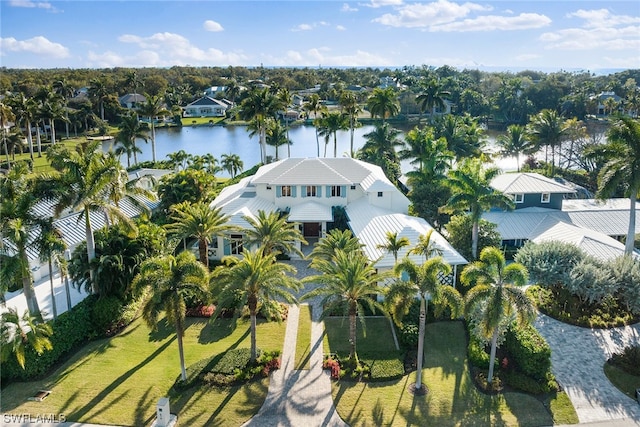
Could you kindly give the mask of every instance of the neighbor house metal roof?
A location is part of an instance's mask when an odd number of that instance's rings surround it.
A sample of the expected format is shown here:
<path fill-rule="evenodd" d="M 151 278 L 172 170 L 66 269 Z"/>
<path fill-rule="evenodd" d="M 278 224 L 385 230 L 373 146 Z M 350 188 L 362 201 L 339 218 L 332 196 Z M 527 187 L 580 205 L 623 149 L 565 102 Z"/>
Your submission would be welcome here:
<path fill-rule="evenodd" d="M 507 194 L 551 193 L 575 193 L 577 190 L 536 173 L 505 173 L 497 176 L 491 181 L 491 186 L 497 190 Z"/>

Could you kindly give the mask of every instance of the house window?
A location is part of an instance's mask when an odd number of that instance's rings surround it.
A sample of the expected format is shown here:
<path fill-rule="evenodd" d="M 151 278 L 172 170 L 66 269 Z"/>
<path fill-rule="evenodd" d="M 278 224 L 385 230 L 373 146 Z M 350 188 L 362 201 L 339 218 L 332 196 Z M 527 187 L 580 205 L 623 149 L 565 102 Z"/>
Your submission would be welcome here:
<path fill-rule="evenodd" d="M 281 196 L 284 197 L 291 197 L 292 195 L 291 186 L 282 186 L 281 189 Z"/>
<path fill-rule="evenodd" d="M 268 190 L 271 190 L 273 188 L 270 186 L 266 186 L 267 191 Z"/>
<path fill-rule="evenodd" d="M 356 189 L 356 185 L 351 185 L 350 188 L 351 190 L 355 190 Z"/>
<path fill-rule="evenodd" d="M 243 242 L 242 235 L 238 234 L 234 234 L 230 235 L 230 253 L 234 255 L 238 255 L 242 253 L 243 251 Z"/>
<path fill-rule="evenodd" d="M 381 191 L 377 192 L 377 197 L 383 197 L 383 193 L 384 192 Z"/>
<path fill-rule="evenodd" d="M 315 186 L 306 186 L 306 196 L 309 197 L 316 197 L 317 191 L 317 187 Z"/>
<path fill-rule="evenodd" d="M 542 193 L 541 196 L 541 203 L 549 203 L 550 201 L 550 193 Z"/>
<path fill-rule="evenodd" d="M 341 186 L 332 186 L 331 189 L 331 196 L 334 197 L 341 197 Z"/>
<path fill-rule="evenodd" d="M 524 202 L 524 194 L 520 193 L 516 193 L 518 194 L 514 194 L 514 202 L 518 204 Z"/>

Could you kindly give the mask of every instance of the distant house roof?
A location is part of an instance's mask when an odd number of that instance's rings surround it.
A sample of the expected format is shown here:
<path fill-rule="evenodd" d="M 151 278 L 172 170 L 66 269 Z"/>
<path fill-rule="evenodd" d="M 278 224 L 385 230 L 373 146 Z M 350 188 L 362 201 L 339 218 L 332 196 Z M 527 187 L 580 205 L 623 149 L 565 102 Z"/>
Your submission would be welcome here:
<path fill-rule="evenodd" d="M 574 188 L 564 185 L 542 175 L 535 173 L 505 173 L 497 176 L 492 180 L 491 185 L 493 188 L 506 194 L 519 194 L 542 193 L 573 193 L 577 192 Z"/>
<path fill-rule="evenodd" d="M 124 105 L 134 103 L 144 103 L 147 101 L 145 96 L 144 96 L 140 94 L 127 94 L 119 98 L 120 105 Z"/>
<path fill-rule="evenodd" d="M 386 232 L 398 233 L 398 238 L 407 237 L 411 244 L 398 252 L 399 259 L 407 256 L 415 262 L 420 264 L 425 261 L 423 255 L 408 255 L 409 250 L 418 243 L 420 235 L 424 235 L 433 228 L 424 219 L 390 211 L 369 205 L 365 199 L 360 199 L 347 205 L 346 210 L 349 220 L 349 225 L 353 232 L 364 246 L 363 249 L 368 258 L 372 260 L 378 260 L 375 265 L 380 268 L 392 268 L 395 262 L 393 255 L 378 247 L 377 245 L 386 244 Z M 445 261 L 452 265 L 466 264 L 467 260 L 455 250 L 443 236 L 434 230 L 431 238 L 435 245 L 442 251 L 442 255 Z"/>
<path fill-rule="evenodd" d="M 212 98 L 208 96 L 204 96 L 192 102 L 185 107 L 185 108 L 197 106 L 213 106 L 211 105 L 226 107 L 224 108 L 228 108 L 228 104 L 222 101 Z"/>

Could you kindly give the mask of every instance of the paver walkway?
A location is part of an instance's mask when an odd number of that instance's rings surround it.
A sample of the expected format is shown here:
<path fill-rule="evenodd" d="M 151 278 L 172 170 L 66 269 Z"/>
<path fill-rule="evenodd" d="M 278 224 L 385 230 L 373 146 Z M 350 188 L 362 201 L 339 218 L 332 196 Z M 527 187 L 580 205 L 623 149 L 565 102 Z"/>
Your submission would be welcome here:
<path fill-rule="evenodd" d="M 640 406 L 637 401 L 626 396 L 610 383 L 603 371 L 603 365 L 612 353 L 618 352 L 626 346 L 640 344 L 640 324 L 630 326 L 603 330 L 583 328 L 562 323 L 545 315 L 539 314 L 535 326 L 548 342 L 552 350 L 552 369 L 561 385 L 567 393 L 576 410 L 580 423 L 601 422 L 626 419 L 630 425 L 640 425 Z"/>
<path fill-rule="evenodd" d="M 313 427 L 321 426 L 338 427 L 348 427 L 337 414 L 332 400 L 330 374 L 322 369 L 323 353 L 322 343 L 324 331 L 323 323 L 319 319 L 321 310 L 317 301 L 311 301 L 312 323 L 310 361 L 310 370 L 295 370 L 295 354 L 299 314 L 299 307 L 293 305 L 289 308 L 282 359 L 281 368 L 272 374 L 266 399 L 258 413 L 243 426 L 249 427 L 298 426 Z M 308 274 L 308 262 L 290 261 L 298 270 L 298 277 L 302 277 Z M 302 293 L 310 290 L 308 286 Z"/>

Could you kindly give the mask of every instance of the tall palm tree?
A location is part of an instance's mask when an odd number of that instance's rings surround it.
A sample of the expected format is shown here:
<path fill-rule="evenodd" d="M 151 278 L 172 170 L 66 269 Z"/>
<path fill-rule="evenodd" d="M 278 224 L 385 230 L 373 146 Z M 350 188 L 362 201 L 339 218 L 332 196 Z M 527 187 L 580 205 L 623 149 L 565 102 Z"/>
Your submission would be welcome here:
<path fill-rule="evenodd" d="M 266 139 L 265 141 L 267 145 L 274 146 L 276 150 L 276 161 L 279 160 L 279 146 L 284 145 L 291 146 L 291 141 L 288 137 L 288 127 L 282 125 L 280 121 L 272 118 L 268 118 L 266 124 Z M 290 148 L 289 150 L 289 157 L 290 155 Z"/>
<path fill-rule="evenodd" d="M 319 258 L 329 260 L 333 258 L 338 251 L 343 251 L 348 253 L 354 251 L 361 251 L 363 246 L 360 242 L 357 237 L 354 236 L 350 230 L 341 230 L 336 228 L 327 233 L 327 235 L 318 241 L 315 245 L 310 255 L 312 259 Z"/>
<path fill-rule="evenodd" d="M 0 132 L 2 132 L 2 141 L 6 157 L 8 168 L 11 166 L 10 161 L 9 154 L 9 150 L 7 142 L 7 132 L 11 126 L 15 126 L 16 117 L 10 105 L 9 105 L 4 102 L 0 102 Z"/>
<path fill-rule="evenodd" d="M 228 224 L 229 217 L 221 212 L 221 208 L 211 208 L 207 202 L 189 203 L 191 202 L 184 202 L 170 207 L 170 217 L 173 222 L 166 227 L 169 232 L 181 239 L 194 238 L 198 240 L 199 256 L 199 261 L 208 268 L 209 267 L 208 246 L 212 238 L 216 237 L 227 231 L 231 231 L 235 228 Z"/>
<path fill-rule="evenodd" d="M 0 360 L 3 362 L 7 361 L 12 354 L 20 365 L 24 370 L 26 361 L 25 352 L 29 347 L 34 349 L 38 355 L 50 350 L 53 348 L 49 338 L 53 333 L 51 325 L 43 322 L 39 316 L 34 316 L 27 310 L 20 317 L 16 309 L 8 306 L 7 310 L 0 315 Z"/>
<path fill-rule="evenodd" d="M 373 312 L 377 309 L 384 312 L 382 305 L 376 301 L 376 296 L 382 292 L 378 283 L 390 277 L 392 272 L 377 273 L 374 264 L 365 256 L 361 250 L 348 252 L 338 250 L 332 258 L 314 257 L 310 265 L 322 274 L 307 276 L 302 282 L 313 282 L 322 285 L 303 295 L 302 299 L 308 299 L 316 297 L 322 297 L 321 305 L 323 309 L 322 318 L 331 313 L 341 313 L 348 316 L 349 322 L 349 333 L 350 353 L 349 358 L 353 363 L 357 363 L 356 322 L 359 317 L 364 326 L 363 306 L 368 306 Z"/>
<path fill-rule="evenodd" d="M 488 247 L 483 249 L 478 260 L 466 266 L 461 275 L 461 281 L 467 285 L 476 285 L 466 294 L 465 307 L 465 313 L 478 323 L 480 333 L 491 340 L 488 382 L 492 383 L 496 349 L 499 336 L 500 328 L 515 317 L 520 324 L 528 323 L 534 319 L 536 313 L 534 305 L 520 286 L 525 285 L 528 280 L 528 274 L 526 269 L 522 264 L 514 263 L 507 265 L 502 251 L 494 247 Z"/>
<path fill-rule="evenodd" d="M 457 169 L 450 171 L 448 184 L 452 191 L 452 195 L 447 202 L 445 210 L 452 213 L 468 212 L 472 219 L 472 245 L 471 252 L 474 260 L 477 256 L 479 222 L 483 212 L 493 207 L 505 209 L 512 209 L 515 205 L 511 198 L 491 187 L 491 181 L 502 172 L 494 167 L 484 168 L 480 159 L 469 159 L 460 164 Z"/>
<path fill-rule="evenodd" d="M 458 291 L 451 286 L 442 284 L 440 277 L 451 274 L 451 267 L 441 257 L 429 258 L 424 264 L 419 265 L 406 258 L 394 267 L 395 273 L 399 275 L 405 273 L 409 280 L 396 280 L 388 289 L 386 295 L 386 303 L 390 307 L 396 321 L 401 321 L 403 315 L 407 313 L 417 293 L 420 303 L 417 367 L 415 390 L 423 390 L 422 373 L 424 350 L 424 337 L 428 302 L 429 298 L 436 308 L 438 314 L 445 306 L 451 308 L 451 318 L 457 318 L 463 306 L 462 298 Z"/>
<path fill-rule="evenodd" d="M 396 148 L 402 146 L 402 142 L 399 138 L 401 132 L 389 125 L 389 123 L 376 124 L 374 130 L 364 135 L 366 142 L 357 154 L 357 158 L 364 161 L 380 166 L 390 181 L 395 182 L 401 174 L 399 158 Z"/>
<path fill-rule="evenodd" d="M 243 167 L 243 163 L 239 155 L 235 154 L 221 154 L 221 164 L 223 169 L 229 172 L 231 178 L 235 178 L 236 174 L 242 171 Z"/>
<path fill-rule="evenodd" d="M 145 94 L 146 101 L 139 109 L 139 114 L 148 118 L 150 126 L 151 132 L 152 160 L 155 164 L 156 160 L 155 129 L 155 117 L 171 114 L 166 108 L 163 102 L 163 97 L 160 95 L 153 95 Z"/>
<path fill-rule="evenodd" d="M 95 99 L 98 105 L 101 120 L 105 121 L 104 116 L 104 103 L 109 95 L 109 90 L 108 90 L 106 81 L 104 77 L 100 78 L 95 78 L 90 80 L 89 85 L 89 97 Z"/>
<path fill-rule="evenodd" d="M 347 91 L 343 91 L 340 97 L 339 103 L 342 111 L 349 119 L 350 141 L 350 157 L 354 157 L 355 154 L 354 149 L 354 136 L 355 128 L 359 126 L 359 123 L 357 119 L 358 115 L 362 110 L 354 93 Z"/>
<path fill-rule="evenodd" d="M 277 262 L 275 253 L 267 253 L 261 248 L 250 251 L 244 251 L 242 259 L 231 257 L 226 258 L 227 266 L 218 267 L 213 273 L 212 280 L 215 289 L 219 291 L 219 306 L 224 307 L 229 307 L 233 304 L 237 304 L 237 309 L 247 306 L 250 314 L 251 348 L 251 362 L 255 361 L 257 357 L 256 326 L 257 326 L 256 317 L 259 303 L 275 300 L 283 300 L 290 303 L 298 303 L 292 293 L 300 290 L 300 283 L 294 276 L 297 270 L 291 265 Z"/>
<path fill-rule="evenodd" d="M 334 145 L 334 157 L 337 157 L 337 132 L 340 130 L 346 130 L 348 127 L 348 123 L 344 115 L 338 112 L 328 112 L 322 114 L 322 117 L 318 121 L 318 133 L 320 136 L 324 136 L 327 141 L 330 136 L 333 135 Z M 326 157 L 326 145 L 325 143 L 324 157 Z"/>
<path fill-rule="evenodd" d="M 411 254 L 415 254 L 424 256 L 426 260 L 436 256 L 442 256 L 442 249 L 437 246 L 435 242 L 431 240 L 432 234 L 433 236 L 434 229 L 431 229 L 424 234 L 419 235 L 418 241 L 414 247 L 410 251 Z"/>
<path fill-rule="evenodd" d="M 392 87 L 385 88 L 387 89 L 376 88 L 367 100 L 367 106 L 372 117 L 376 117 L 377 116 L 381 118 L 383 122 L 389 117 L 392 117 L 396 115 L 400 112 L 400 107 L 397 95 Z"/>
<path fill-rule="evenodd" d="M 261 162 L 266 163 L 266 118 L 275 116 L 280 104 L 276 96 L 270 92 L 268 88 L 263 89 L 253 89 L 244 100 L 240 103 L 240 116 L 243 120 L 250 121 L 254 120 L 256 124 L 261 152 Z"/>
<path fill-rule="evenodd" d="M 555 110 L 545 109 L 533 116 L 527 128 L 527 131 L 531 139 L 536 143 L 538 147 L 545 146 L 545 154 L 550 147 L 552 156 L 551 165 L 551 170 L 552 176 L 555 172 L 555 151 L 556 147 L 560 148 L 562 140 L 565 138 L 568 130 L 562 117 L 555 111 Z M 547 155 L 545 155 L 545 161 L 547 161 Z"/>
<path fill-rule="evenodd" d="M 136 145 L 136 140 L 140 139 L 146 142 L 148 141 L 148 135 L 147 133 L 148 127 L 146 123 L 141 123 L 135 113 L 129 111 L 129 113 L 121 116 L 121 120 L 118 126 L 119 132 L 116 138 L 116 143 L 121 144 L 116 149 L 118 154 L 127 154 L 127 168 L 132 164 L 130 162 L 132 154 L 134 159 L 134 165 L 137 165 L 137 154 L 142 152 Z"/>
<path fill-rule="evenodd" d="M 73 87 L 69 84 L 64 77 L 59 80 L 56 80 L 53 84 L 53 88 L 56 93 L 61 97 L 63 103 L 63 107 L 65 118 L 65 124 L 66 138 L 69 139 L 69 123 L 70 125 L 68 102 L 71 97 L 73 97 L 75 91 Z"/>
<path fill-rule="evenodd" d="M 401 249 L 410 245 L 410 240 L 406 237 L 398 238 L 398 232 L 393 232 L 387 231 L 385 235 L 385 243 L 377 245 L 377 248 L 385 250 L 387 252 L 392 254 L 394 258 L 394 265 L 398 264 L 398 254 Z"/>
<path fill-rule="evenodd" d="M 517 171 L 520 172 L 520 155 L 523 154 L 527 155 L 535 153 L 535 147 L 531 142 L 525 126 L 514 124 L 508 126 L 506 134 L 498 136 L 497 141 L 501 149 L 500 153 L 503 156 L 515 156 L 517 163 Z"/>
<path fill-rule="evenodd" d="M 317 157 L 320 157 L 320 148 L 318 128 L 318 123 L 316 123 L 318 118 L 318 112 L 322 112 L 326 110 L 326 108 L 321 102 L 320 98 L 318 94 L 311 94 L 308 99 L 303 105 L 303 109 L 309 113 L 313 112 L 314 116 L 314 121 L 316 138 L 317 146 Z"/>
<path fill-rule="evenodd" d="M 109 196 L 113 197 L 113 183 L 119 181 L 122 167 L 119 162 L 109 161 L 109 157 L 100 151 L 98 141 L 77 145 L 73 151 L 59 144 L 47 152 L 47 157 L 52 167 L 60 173 L 58 199 L 55 208 L 56 215 L 60 215 L 65 209 L 80 211 L 79 221 L 84 220 L 88 259 L 90 264 L 95 257 L 95 242 L 90 213 L 99 211 L 105 213 L 108 218 L 115 218 L 130 225 L 130 219 L 119 207 L 109 202 Z M 93 270 L 90 270 L 92 290 L 95 294 L 98 289 L 93 279 Z"/>
<path fill-rule="evenodd" d="M 182 381 L 186 381 L 186 373 L 183 343 L 185 312 L 186 310 L 185 297 L 206 295 L 209 275 L 207 270 L 195 257 L 191 252 L 185 251 L 176 256 L 167 255 L 150 259 L 142 263 L 140 267 L 140 272 L 133 281 L 133 287 L 139 294 L 145 289 L 150 289 L 150 296 L 144 303 L 142 310 L 142 316 L 146 324 L 153 329 L 157 328 L 161 313 L 165 313 L 167 321 L 175 326 L 179 352 Z"/>
<path fill-rule="evenodd" d="M 19 123 L 23 123 L 25 127 L 27 135 L 27 139 L 31 161 L 33 162 L 34 158 L 33 140 L 32 133 L 32 121 L 34 117 L 35 103 L 32 98 L 28 98 L 22 93 L 20 92 L 9 99 L 9 104 L 12 108 L 15 115 Z"/>
<path fill-rule="evenodd" d="M 287 154 L 289 158 L 291 157 L 290 146 L 291 146 L 291 142 L 289 138 L 289 124 L 288 109 L 292 102 L 292 97 L 291 93 L 288 88 L 284 87 L 278 89 L 276 95 L 281 106 L 284 112 L 283 116 L 285 125 L 284 127 L 285 133 L 285 138 L 281 138 L 284 140 L 286 139 L 287 149 Z M 278 146 L 276 144 L 276 151 Z"/>
<path fill-rule="evenodd" d="M 265 254 L 277 253 L 287 254 L 293 252 L 302 257 L 303 255 L 297 246 L 298 242 L 305 244 L 307 243 L 302 234 L 298 228 L 298 224 L 287 222 L 287 215 L 282 215 L 278 212 L 274 211 L 267 213 L 263 210 L 259 210 L 256 218 L 245 216 L 243 218 L 251 227 L 244 229 L 245 237 L 245 245 L 249 247 L 253 246 L 262 247 Z"/>
<path fill-rule="evenodd" d="M 634 248 L 636 221 L 636 205 L 638 194 L 640 190 L 640 123 L 636 120 L 626 117 L 619 117 L 612 124 L 607 133 L 609 147 L 613 157 L 604 165 L 598 176 L 598 187 L 597 198 L 604 199 L 614 194 L 621 188 L 630 200 L 630 208 L 629 225 L 625 245 L 625 253 L 629 255 L 633 253 Z"/>
<path fill-rule="evenodd" d="M 63 239 L 60 231 L 53 226 L 53 222 L 50 218 L 41 231 L 39 238 L 37 240 L 37 246 L 41 261 L 46 261 L 48 264 L 50 288 L 52 304 L 52 314 L 54 319 L 57 318 L 58 312 L 55 296 L 53 276 L 53 269 L 54 265 L 59 265 L 61 260 L 63 259 L 63 254 L 67 247 Z"/>
<path fill-rule="evenodd" d="M 416 101 L 419 105 L 421 114 L 426 110 L 430 110 L 430 121 L 433 122 L 435 117 L 436 108 L 444 109 L 446 105 L 445 102 L 446 97 L 451 95 L 450 91 L 443 90 L 441 82 L 434 78 L 433 78 L 422 84 L 421 85 L 422 92 L 416 97 Z"/>
<path fill-rule="evenodd" d="M 187 167 L 187 162 L 190 155 L 185 151 L 181 149 L 181 150 L 173 153 L 169 153 L 167 156 L 175 171 L 185 170 Z"/>

